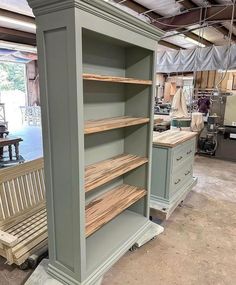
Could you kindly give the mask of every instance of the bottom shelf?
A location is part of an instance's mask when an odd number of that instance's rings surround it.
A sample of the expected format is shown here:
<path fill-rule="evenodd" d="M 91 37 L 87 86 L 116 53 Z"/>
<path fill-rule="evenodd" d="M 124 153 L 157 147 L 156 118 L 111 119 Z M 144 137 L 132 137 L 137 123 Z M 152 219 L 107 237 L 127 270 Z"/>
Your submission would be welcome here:
<path fill-rule="evenodd" d="M 104 226 L 98 231 L 86 239 L 87 277 L 93 272 L 102 270 L 104 271 L 113 264 L 136 242 L 137 238 L 142 235 L 149 221 L 146 217 L 128 210 L 124 210 L 121 214 Z"/>

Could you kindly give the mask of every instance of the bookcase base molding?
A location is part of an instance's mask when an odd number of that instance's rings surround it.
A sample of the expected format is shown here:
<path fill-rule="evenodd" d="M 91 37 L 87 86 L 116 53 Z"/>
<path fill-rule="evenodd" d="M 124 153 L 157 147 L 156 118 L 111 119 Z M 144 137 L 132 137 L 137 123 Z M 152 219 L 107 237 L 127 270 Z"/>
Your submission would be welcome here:
<path fill-rule="evenodd" d="M 108 269 L 127 251 L 132 248 L 133 244 L 136 247 L 140 247 L 151 240 L 155 238 L 164 231 L 164 228 L 150 221 L 139 219 L 139 217 L 135 215 L 131 212 L 127 211 L 123 213 L 119 219 L 117 219 L 116 223 L 122 223 L 122 219 L 127 219 L 127 226 L 129 226 L 129 221 L 134 223 L 131 231 L 133 230 L 132 236 L 129 240 L 125 240 L 126 236 L 120 238 L 120 243 L 117 247 L 117 249 L 109 259 L 110 260 L 105 260 L 101 263 L 99 268 L 97 268 L 96 272 L 92 273 L 85 281 L 81 283 L 73 279 L 69 276 L 57 270 L 54 266 L 50 265 L 48 260 L 44 259 L 33 273 L 25 285 L 46 285 L 50 283 L 52 285 L 60 285 L 64 284 L 75 285 L 101 285 L 102 283 L 103 276 Z M 138 229 L 138 225 L 142 225 L 142 227 Z M 137 225 L 138 218 L 140 224 Z M 114 229 L 116 229 L 116 225 L 114 223 Z M 118 234 L 116 230 L 115 234 Z M 99 249 L 97 253 L 99 255 Z"/>

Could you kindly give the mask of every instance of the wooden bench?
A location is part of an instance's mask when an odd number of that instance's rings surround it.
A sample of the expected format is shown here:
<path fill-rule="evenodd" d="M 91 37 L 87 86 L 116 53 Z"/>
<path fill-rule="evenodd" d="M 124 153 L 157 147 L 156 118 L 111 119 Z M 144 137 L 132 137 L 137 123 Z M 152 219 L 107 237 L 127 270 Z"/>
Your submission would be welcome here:
<path fill-rule="evenodd" d="M 47 221 L 45 203 L 45 191 L 44 174 L 43 159 L 41 158 L 36 160 L 12 167 L 0 170 L 0 255 L 6 258 L 8 264 L 13 264 L 22 265 L 32 253 L 47 245 Z"/>

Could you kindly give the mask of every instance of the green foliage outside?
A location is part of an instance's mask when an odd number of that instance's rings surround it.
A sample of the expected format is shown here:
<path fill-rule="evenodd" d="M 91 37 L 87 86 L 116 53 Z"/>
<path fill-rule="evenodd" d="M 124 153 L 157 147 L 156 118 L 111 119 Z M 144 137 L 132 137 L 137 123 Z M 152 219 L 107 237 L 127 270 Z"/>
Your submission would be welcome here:
<path fill-rule="evenodd" d="M 23 92 L 25 92 L 25 66 L 24 64 L 14 63 L 1 63 L 0 61 L 0 92 L 2 91 L 15 90 L 19 90 Z"/>

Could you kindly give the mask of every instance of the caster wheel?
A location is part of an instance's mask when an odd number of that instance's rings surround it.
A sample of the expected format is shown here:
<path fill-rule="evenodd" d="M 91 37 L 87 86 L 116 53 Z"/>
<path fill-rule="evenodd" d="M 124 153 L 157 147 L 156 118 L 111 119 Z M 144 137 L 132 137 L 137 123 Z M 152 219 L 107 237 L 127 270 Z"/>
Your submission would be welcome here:
<path fill-rule="evenodd" d="M 27 259 L 25 262 L 20 265 L 19 264 L 19 268 L 22 270 L 26 270 L 29 269 L 29 263 Z"/>
<path fill-rule="evenodd" d="M 131 252 L 133 252 L 137 250 L 137 248 L 134 244 L 129 250 Z"/>
<path fill-rule="evenodd" d="M 149 216 L 150 221 L 153 221 L 153 217 L 151 216 Z"/>
<path fill-rule="evenodd" d="M 28 261 L 28 265 L 30 269 L 35 269 L 36 268 L 38 264 L 37 260 L 33 259 L 29 259 Z"/>

